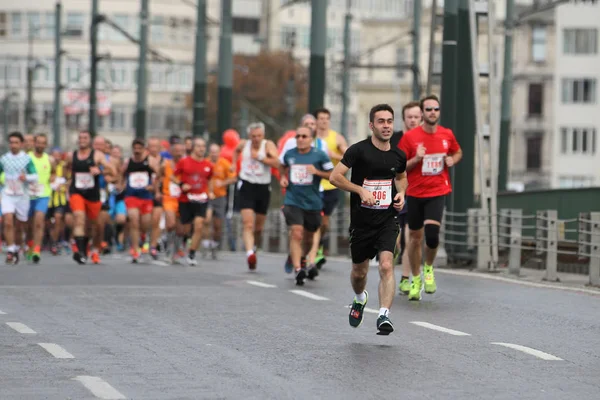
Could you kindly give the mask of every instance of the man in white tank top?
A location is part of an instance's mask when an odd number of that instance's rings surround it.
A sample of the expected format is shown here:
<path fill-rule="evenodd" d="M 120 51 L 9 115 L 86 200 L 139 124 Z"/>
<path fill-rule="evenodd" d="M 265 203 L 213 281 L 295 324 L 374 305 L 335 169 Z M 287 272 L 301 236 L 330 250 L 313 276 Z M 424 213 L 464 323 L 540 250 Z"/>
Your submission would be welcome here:
<path fill-rule="evenodd" d="M 271 168 L 279 168 L 279 163 L 276 145 L 270 140 L 265 140 L 265 127 L 263 123 L 257 122 L 249 125 L 247 129 L 248 140 L 241 140 L 233 156 L 232 168 L 236 167 L 238 157 L 242 157 L 238 185 L 240 204 L 240 209 L 243 226 L 243 239 L 247 255 L 247 260 L 250 271 L 256 269 L 257 258 L 255 252 L 260 243 L 268 209 L 270 198 Z"/>

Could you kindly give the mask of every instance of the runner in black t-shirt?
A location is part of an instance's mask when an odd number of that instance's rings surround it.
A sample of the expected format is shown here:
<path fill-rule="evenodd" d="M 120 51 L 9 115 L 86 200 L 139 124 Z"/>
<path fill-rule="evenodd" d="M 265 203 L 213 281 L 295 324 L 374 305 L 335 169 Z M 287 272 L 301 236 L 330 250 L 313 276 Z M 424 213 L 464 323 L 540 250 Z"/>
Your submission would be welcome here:
<path fill-rule="evenodd" d="M 364 309 L 368 300 L 368 294 L 365 290 L 369 261 L 378 253 L 380 274 L 379 293 L 380 310 L 377 324 L 378 334 L 387 335 L 393 331 L 393 326 L 388 316 L 395 292 L 395 283 L 393 261 L 393 253 L 398 230 L 394 216 L 404 206 L 404 194 L 408 184 L 405 173 L 406 165 L 406 156 L 403 151 L 391 147 L 389 141 L 393 133 L 394 111 L 388 104 L 381 104 L 373 107 L 370 112 L 370 128 L 373 134 L 370 138 L 357 143 L 348 148 L 341 161 L 332 172 L 330 182 L 340 189 L 351 192 L 350 203 L 351 212 L 350 231 L 350 241 L 352 260 L 351 283 L 356 294 L 350 311 L 349 320 L 351 327 L 358 327 L 362 323 Z M 352 168 L 351 180 L 346 179 L 345 174 Z"/>

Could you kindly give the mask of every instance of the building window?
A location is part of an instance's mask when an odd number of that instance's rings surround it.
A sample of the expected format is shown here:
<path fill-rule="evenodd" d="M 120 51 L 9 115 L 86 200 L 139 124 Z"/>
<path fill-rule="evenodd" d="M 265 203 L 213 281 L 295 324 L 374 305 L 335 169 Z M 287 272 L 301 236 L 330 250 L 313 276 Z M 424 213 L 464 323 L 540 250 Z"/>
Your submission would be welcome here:
<path fill-rule="evenodd" d="M 294 39 L 293 39 L 296 29 L 294 28 L 296 27 L 283 25 L 281 28 L 281 47 L 286 49 L 291 47 Z"/>
<path fill-rule="evenodd" d="M 543 138 L 541 134 L 537 134 L 527 138 L 526 147 L 526 167 L 528 171 L 536 171 L 541 169 L 542 160 L 541 159 Z"/>
<path fill-rule="evenodd" d="M 542 116 L 543 112 L 543 84 L 539 83 L 529 83 L 528 112 L 529 117 L 538 117 Z"/>
<path fill-rule="evenodd" d="M 129 19 L 128 15 L 122 14 L 115 14 L 112 19 L 113 19 L 114 23 L 125 31 L 130 33 L 129 23 Z M 110 26 L 109 34 L 109 40 L 118 41 L 123 41 L 127 39 L 121 32 L 117 30 Z"/>
<path fill-rule="evenodd" d="M 406 71 L 404 68 L 404 65 L 409 63 L 408 58 L 408 52 L 406 48 L 407 47 L 397 47 L 396 52 L 396 56 L 397 60 L 396 62 L 397 68 L 396 73 L 396 77 L 401 79 L 404 78 Z"/>
<path fill-rule="evenodd" d="M 537 25 L 532 28 L 532 60 L 535 62 L 544 62 L 546 59 L 546 27 Z"/>
<path fill-rule="evenodd" d="M 43 37 L 47 39 L 52 39 L 54 38 L 55 28 L 55 13 L 53 12 L 49 12 L 45 13 L 45 23 L 43 27 L 42 26 Z"/>
<path fill-rule="evenodd" d="M 125 129 L 126 110 L 125 106 L 117 105 L 113 105 L 111 109 L 110 116 L 110 130 L 121 130 Z"/>
<path fill-rule="evenodd" d="M 596 103 L 596 92 L 597 88 L 596 79 L 588 78 L 575 79 L 563 78 L 562 81 L 562 102 L 566 104 L 573 103 Z"/>
<path fill-rule="evenodd" d="M 6 37 L 7 35 L 7 14 L 4 12 L 0 12 L 0 37 Z"/>
<path fill-rule="evenodd" d="M 19 12 L 15 12 L 11 13 L 11 35 L 12 37 L 17 38 L 22 37 L 23 32 L 22 19 L 22 14 Z"/>
<path fill-rule="evenodd" d="M 232 17 L 232 32 L 235 34 L 242 34 L 257 35 L 259 32 L 259 23 L 260 23 L 259 19 L 254 18 Z"/>
<path fill-rule="evenodd" d="M 563 29 L 563 52 L 566 54 L 575 54 L 579 55 L 584 54 L 597 54 L 597 40 L 598 30 L 595 28 L 590 28 L 586 29 Z"/>
<path fill-rule="evenodd" d="M 68 12 L 66 19 L 66 32 L 65 36 L 72 38 L 83 38 L 84 22 L 84 17 L 83 13 L 75 12 Z"/>
<path fill-rule="evenodd" d="M 36 12 L 29 12 L 28 14 L 27 12 L 28 28 L 28 37 L 31 36 L 35 38 L 40 38 L 41 36 L 41 20 L 40 13 Z"/>
<path fill-rule="evenodd" d="M 567 153 L 568 143 L 568 132 L 567 128 L 562 128 L 561 131 L 561 152 L 562 154 L 566 154 Z"/>
<path fill-rule="evenodd" d="M 153 17 L 150 29 L 151 37 L 151 41 L 155 43 L 162 43 L 164 40 L 164 25 L 165 23 L 163 17 L 157 16 Z"/>
<path fill-rule="evenodd" d="M 561 153 L 564 154 L 589 155 L 594 155 L 596 152 L 596 129 L 592 127 L 586 127 L 564 128 L 561 128 Z"/>

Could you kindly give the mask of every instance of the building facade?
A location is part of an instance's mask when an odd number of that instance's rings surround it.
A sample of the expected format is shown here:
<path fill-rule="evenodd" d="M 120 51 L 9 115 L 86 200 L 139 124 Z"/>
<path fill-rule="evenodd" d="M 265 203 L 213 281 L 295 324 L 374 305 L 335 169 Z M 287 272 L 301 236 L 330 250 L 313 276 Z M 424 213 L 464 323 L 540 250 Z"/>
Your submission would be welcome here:
<path fill-rule="evenodd" d="M 598 50 L 600 23 L 600 1 L 579 1 L 559 6 L 556 11 L 556 39 L 555 44 L 557 53 L 554 88 L 556 95 L 554 106 L 554 120 L 552 182 L 553 188 L 571 188 L 595 186 L 600 185 L 600 143 L 600 116 L 598 105 L 600 98 L 599 88 L 600 82 L 600 57 Z"/>
<path fill-rule="evenodd" d="M 33 132 L 51 132 L 53 114 L 55 14 L 54 2 L 0 0 L 0 100 L 9 95 L 9 106 L 0 113 L 3 126 L 5 114 L 9 130 L 26 130 L 25 112 L 28 54 L 32 56 L 36 68 L 33 80 Z M 148 56 L 147 135 L 165 136 L 174 133 L 188 132 L 191 117 L 185 107 L 185 95 L 192 90 L 195 40 L 196 10 L 194 1 L 150 0 L 149 46 L 163 57 Z M 128 145 L 134 134 L 139 47 L 120 32 L 103 22 L 99 27 L 98 55 L 102 58 L 98 65 L 98 101 L 99 109 L 98 132 L 118 143 Z M 63 129 L 62 144 L 71 145 L 76 131 L 87 128 L 87 94 L 90 84 L 90 39 L 91 1 L 62 0 L 62 46 L 64 53 L 62 65 L 62 122 Z M 238 53 L 255 54 L 261 49 L 255 39 L 258 34 L 261 12 L 261 0 L 237 0 L 233 12 L 233 50 Z M 101 0 L 99 4 L 100 13 L 108 18 L 133 37 L 138 39 L 140 28 L 140 2 L 136 0 Z M 207 58 L 210 70 L 214 72 L 218 57 L 219 22 L 221 15 L 220 0 L 208 0 L 207 12 L 208 34 Z"/>
<path fill-rule="evenodd" d="M 553 153 L 555 85 L 554 74 L 556 59 L 555 39 L 556 33 L 554 17 L 555 9 L 536 14 L 518 23 L 515 28 L 513 54 L 512 126 L 510 136 L 509 171 L 508 188 L 515 190 L 528 190 L 548 188 L 552 186 L 551 177 Z M 530 8 L 528 7 L 517 7 L 517 15 Z"/>

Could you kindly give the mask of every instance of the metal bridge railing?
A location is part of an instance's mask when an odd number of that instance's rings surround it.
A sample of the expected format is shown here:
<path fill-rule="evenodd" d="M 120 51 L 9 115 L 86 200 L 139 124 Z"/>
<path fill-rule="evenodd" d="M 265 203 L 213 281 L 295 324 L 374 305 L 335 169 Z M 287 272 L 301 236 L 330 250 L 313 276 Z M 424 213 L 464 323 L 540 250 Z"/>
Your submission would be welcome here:
<path fill-rule="evenodd" d="M 519 275 L 522 267 L 545 269 L 544 279 L 550 281 L 558 281 L 558 272 L 572 272 L 589 274 L 589 285 L 600 286 L 600 212 L 581 212 L 577 218 L 560 219 L 556 210 L 539 210 L 536 214 L 526 215 L 519 209 L 501 209 L 496 216 L 481 209 L 470 209 L 465 213 L 445 212 L 440 233 L 440 247 L 445 250 L 449 264 L 467 263 L 481 269 L 496 270 L 500 267 L 507 266 L 510 273 Z M 289 244 L 288 231 L 281 209 L 270 209 L 262 236 L 262 251 L 287 253 Z M 337 256 L 349 256 L 350 252 L 348 239 L 349 217 L 349 208 L 335 210 L 330 219 L 329 254 Z M 243 248 L 241 237 L 242 230 L 239 214 L 234 214 L 230 220 L 225 235 L 229 237 L 230 250 L 239 250 Z M 440 259 L 435 265 L 445 266 L 445 259 Z"/>

